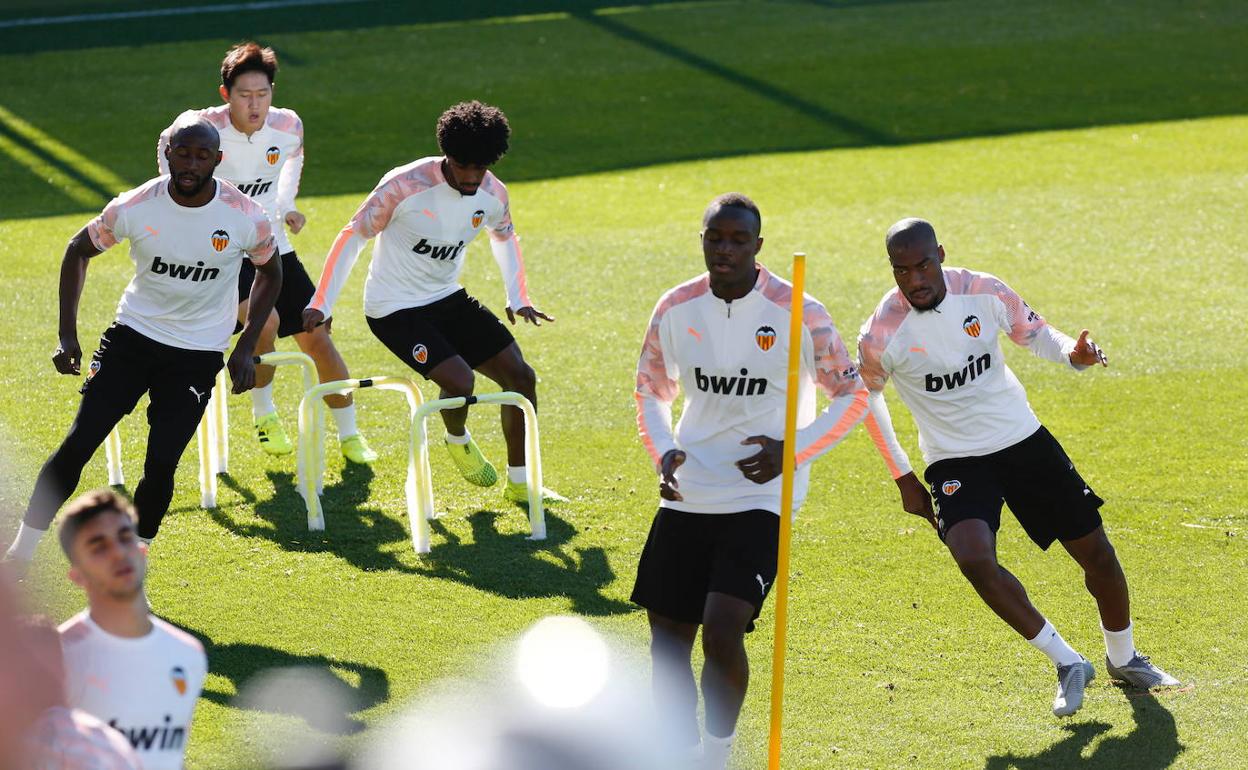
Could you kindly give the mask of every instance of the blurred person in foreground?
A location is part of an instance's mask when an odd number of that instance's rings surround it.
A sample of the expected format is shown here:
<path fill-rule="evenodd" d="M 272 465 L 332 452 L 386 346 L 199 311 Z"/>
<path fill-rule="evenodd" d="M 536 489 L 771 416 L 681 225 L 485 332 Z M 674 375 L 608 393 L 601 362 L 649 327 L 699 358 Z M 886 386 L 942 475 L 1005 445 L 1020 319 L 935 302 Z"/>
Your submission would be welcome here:
<path fill-rule="evenodd" d="M 64 658 L 67 703 L 99 718 L 127 738 L 141 758 L 143 770 L 181 770 L 193 712 L 207 673 L 207 660 L 201 643 L 189 634 L 150 614 L 144 592 L 148 548 L 136 535 L 136 514 L 127 500 L 111 490 L 99 490 L 78 497 L 66 508 L 59 530 L 60 543 L 70 563 L 69 578 L 86 593 L 88 607 L 59 626 Z"/>

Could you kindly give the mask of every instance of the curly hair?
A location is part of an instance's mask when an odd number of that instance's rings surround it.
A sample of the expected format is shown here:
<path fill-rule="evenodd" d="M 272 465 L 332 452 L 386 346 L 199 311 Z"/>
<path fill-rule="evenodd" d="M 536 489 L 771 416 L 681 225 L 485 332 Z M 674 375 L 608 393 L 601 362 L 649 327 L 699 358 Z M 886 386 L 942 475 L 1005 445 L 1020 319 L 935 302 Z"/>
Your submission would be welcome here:
<path fill-rule="evenodd" d="M 496 107 L 474 100 L 453 105 L 440 116 L 437 123 L 437 140 L 442 153 L 459 163 L 469 165 L 489 166 L 497 162 L 509 149 L 510 126 L 504 113 Z"/>
<path fill-rule="evenodd" d="M 223 60 L 221 67 L 222 83 L 228 92 L 238 77 L 248 72 L 260 72 L 266 75 L 271 85 L 274 81 L 278 66 L 276 55 L 272 48 L 268 47 L 261 48 L 256 42 L 248 41 L 234 46 L 229 50 Z"/>

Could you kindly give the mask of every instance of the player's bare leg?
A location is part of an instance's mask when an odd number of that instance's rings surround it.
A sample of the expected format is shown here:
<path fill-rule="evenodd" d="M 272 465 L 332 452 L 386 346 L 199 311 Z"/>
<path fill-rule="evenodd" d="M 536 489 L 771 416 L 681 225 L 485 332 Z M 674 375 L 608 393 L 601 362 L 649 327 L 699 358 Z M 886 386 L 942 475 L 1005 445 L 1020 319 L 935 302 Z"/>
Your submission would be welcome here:
<path fill-rule="evenodd" d="M 962 572 L 986 604 L 1003 620 L 1026 639 L 1033 639 L 1045 625 L 1045 619 L 1031 603 L 1022 584 L 996 561 L 996 537 L 986 521 L 976 519 L 967 519 L 953 524 L 946 536 L 946 545 Z"/>
<path fill-rule="evenodd" d="M 256 365 L 255 370 L 255 387 L 250 391 L 253 407 L 253 419 L 258 441 L 267 454 L 284 455 L 293 452 L 294 447 L 277 414 L 272 395 L 272 384 L 274 377 L 274 366 Z M 279 319 L 276 312 L 272 312 L 267 319 L 257 340 L 254 354 L 261 355 L 274 351 L 279 327 Z M 238 321 L 245 324 L 249 304 L 246 299 L 238 304 Z"/>
<path fill-rule="evenodd" d="M 520 393 L 537 408 L 535 371 L 524 361 L 517 343 L 513 343 L 479 366 L 478 370 L 505 390 Z M 518 407 L 505 406 L 500 410 L 502 429 L 506 443 L 508 466 L 525 466 L 525 429 L 522 411 Z"/>
<path fill-rule="evenodd" d="M 656 706 L 662 716 L 660 723 L 670 728 L 670 737 L 677 750 L 694 749 L 700 741 L 697 719 L 697 704 L 698 692 L 691 661 L 692 649 L 697 633 L 697 625 L 673 620 L 648 610 L 648 616 L 651 633 L 652 687 Z"/>
<path fill-rule="evenodd" d="M 1085 585 L 1097 603 L 1103 627 L 1111 631 L 1118 631 L 1126 628 L 1130 623 L 1128 584 L 1117 556 L 1102 527 L 1081 538 L 1062 542 L 1063 546 L 1083 569 L 1085 576 Z"/>
<path fill-rule="evenodd" d="M 331 334 L 331 321 L 316 327 L 310 332 L 300 332 L 292 335 L 300 350 L 312 358 L 317 370 L 318 378 L 321 383 L 351 378 L 348 367 L 333 342 Z M 347 459 L 358 464 L 371 463 L 377 459 L 377 453 L 369 446 L 356 425 L 352 394 L 328 394 L 323 398 L 337 426 L 342 453 Z"/>
<path fill-rule="evenodd" d="M 504 496 L 507 500 L 518 503 L 528 503 L 525 451 L 525 426 L 522 409 L 505 405 L 500 411 L 502 429 L 507 446 L 508 464 L 508 481 L 504 489 Z M 527 399 L 537 408 L 535 371 L 524 360 L 518 345 L 514 343 L 479 366 L 478 370 L 496 383 L 504 390 L 518 393 Z M 563 501 L 567 499 L 544 487 L 541 491 L 542 499 L 549 502 Z"/>
<path fill-rule="evenodd" d="M 702 625 L 702 645 L 705 659 L 701 680 L 704 702 L 707 739 L 704 750 L 707 767 L 725 767 L 736 724 L 748 685 L 749 677 L 749 664 L 744 642 L 745 633 L 754 613 L 754 606 L 743 600 L 720 592 L 711 592 L 707 596 Z"/>
<path fill-rule="evenodd" d="M 497 471 L 485 458 L 466 430 L 467 406 L 456 409 L 440 411 L 447 433 L 445 441 L 448 451 L 461 474 L 467 481 L 479 486 L 492 486 L 497 480 Z M 473 394 L 475 383 L 475 374 L 461 356 L 453 356 L 438 364 L 426 376 L 440 387 L 440 398 L 466 397 Z"/>

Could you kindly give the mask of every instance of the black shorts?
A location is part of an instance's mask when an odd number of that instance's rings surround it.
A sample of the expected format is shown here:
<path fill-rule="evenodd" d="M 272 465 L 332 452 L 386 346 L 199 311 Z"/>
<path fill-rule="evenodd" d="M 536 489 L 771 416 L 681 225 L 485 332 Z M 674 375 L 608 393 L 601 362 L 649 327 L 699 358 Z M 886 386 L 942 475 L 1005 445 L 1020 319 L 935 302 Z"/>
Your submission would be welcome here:
<path fill-rule="evenodd" d="M 315 286 L 294 250 L 281 255 L 282 279 L 281 289 L 274 306 L 279 318 L 278 337 L 288 337 L 303 331 L 302 312 L 308 305 L 315 293 Z M 255 275 L 255 267 L 249 259 L 244 259 L 239 276 L 238 291 L 239 303 L 245 302 L 249 298 Z M 242 330 L 242 324 L 236 324 L 235 334 Z"/>
<path fill-rule="evenodd" d="M 935 462 L 926 469 L 924 477 L 931 487 L 941 539 L 958 522 L 968 519 L 979 519 L 988 523 L 994 533 L 999 529 L 1002 503 L 1006 504 L 1034 542 L 1045 550 L 1056 540 L 1068 541 L 1088 535 L 1103 523 L 1098 510 L 1103 502 L 1081 477 L 1057 440 L 1043 426 L 1028 438 L 1003 450 L 984 456 L 946 459 Z"/>
<path fill-rule="evenodd" d="M 777 568 L 779 529 L 779 515 L 762 509 L 729 514 L 698 514 L 660 507 L 655 516 L 639 562 L 637 576 L 631 598 L 633 602 L 668 619 L 697 625 L 702 622 L 707 596 L 711 592 L 724 593 L 752 604 L 756 610 L 747 630 L 751 631 L 774 581 Z"/>
<path fill-rule="evenodd" d="M 390 350 L 410 367 L 427 378 L 430 371 L 440 363 L 455 356 L 462 357 L 471 369 L 475 369 L 514 343 L 514 336 L 499 319 L 462 288 L 449 296 L 425 306 L 402 309 L 381 318 L 366 317 L 367 322 L 374 335 Z"/>

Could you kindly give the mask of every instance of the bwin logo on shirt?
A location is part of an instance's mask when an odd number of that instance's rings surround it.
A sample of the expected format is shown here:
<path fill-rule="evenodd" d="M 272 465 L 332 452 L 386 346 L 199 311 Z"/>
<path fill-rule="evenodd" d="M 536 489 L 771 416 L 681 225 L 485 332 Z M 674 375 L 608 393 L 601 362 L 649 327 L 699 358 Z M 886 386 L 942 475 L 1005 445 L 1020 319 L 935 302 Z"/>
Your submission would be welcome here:
<path fill-rule="evenodd" d="M 262 179 L 256 179 L 255 182 L 241 185 L 237 187 L 243 194 L 254 197 L 267 193 L 270 189 L 272 185 L 272 181 L 262 182 Z"/>
<path fill-rule="evenodd" d="M 971 355 L 967 357 L 968 364 L 962 369 L 954 373 L 941 375 L 927 374 L 925 378 L 925 388 L 927 392 L 935 393 L 944 390 L 951 390 L 964 385 L 969 381 L 973 381 L 991 367 L 991 354 L 985 354 L 977 358 Z"/>
<path fill-rule="evenodd" d="M 205 268 L 203 261 L 198 261 L 195 266 L 163 261 L 160 257 L 156 255 L 150 268 L 153 273 L 160 275 L 168 274 L 172 278 L 194 282 L 199 282 L 217 279 L 220 273 L 219 268 Z"/>
<path fill-rule="evenodd" d="M 180 749 L 185 745 L 186 726 L 173 726 L 171 715 L 165 715 L 163 725 L 143 727 L 126 727 L 118 724 L 117 718 L 112 720 L 107 724 L 128 739 L 136 751 Z"/>
<path fill-rule="evenodd" d="M 412 248 L 413 252 L 419 255 L 429 255 L 432 259 L 443 260 L 453 260 L 461 253 L 464 247 L 464 241 L 459 241 L 458 245 L 435 246 L 431 245 L 424 237 Z"/>
<path fill-rule="evenodd" d="M 749 378 L 747 368 L 740 369 L 740 377 L 733 376 L 729 377 L 703 374 L 700 367 L 694 370 L 696 386 L 700 391 L 726 395 L 748 396 L 762 395 L 766 392 L 767 382 L 765 378 Z"/>

